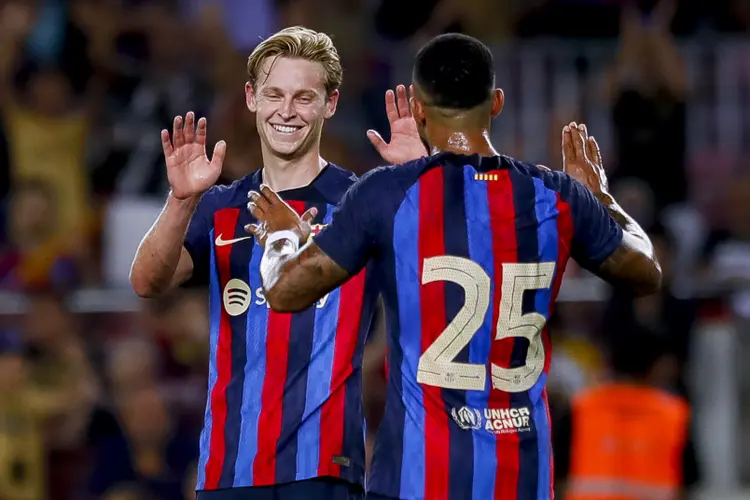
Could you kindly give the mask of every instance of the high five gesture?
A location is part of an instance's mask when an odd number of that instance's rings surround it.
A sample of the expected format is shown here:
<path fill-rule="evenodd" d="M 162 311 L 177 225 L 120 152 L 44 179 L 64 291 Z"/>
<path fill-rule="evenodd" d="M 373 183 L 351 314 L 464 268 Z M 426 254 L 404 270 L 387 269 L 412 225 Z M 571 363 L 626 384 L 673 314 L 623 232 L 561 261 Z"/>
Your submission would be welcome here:
<path fill-rule="evenodd" d="M 226 151 L 226 144 L 223 140 L 216 143 L 211 160 L 207 157 L 206 148 L 207 122 L 205 118 L 199 118 L 196 128 L 194 112 L 188 112 L 184 120 L 180 115 L 174 118 L 172 139 L 166 129 L 161 131 L 161 140 L 166 161 L 167 173 L 173 196 L 181 200 L 199 196 L 215 184 L 221 173 Z"/>
<path fill-rule="evenodd" d="M 427 150 L 421 140 L 416 123 L 412 115 L 405 85 L 397 85 L 396 91 L 388 90 L 385 95 L 385 108 L 390 127 L 390 142 L 386 143 L 380 134 L 374 130 L 367 130 L 367 136 L 382 158 L 390 164 L 397 164 L 406 162 L 428 155 Z M 413 86 L 409 90 L 413 96 Z"/>

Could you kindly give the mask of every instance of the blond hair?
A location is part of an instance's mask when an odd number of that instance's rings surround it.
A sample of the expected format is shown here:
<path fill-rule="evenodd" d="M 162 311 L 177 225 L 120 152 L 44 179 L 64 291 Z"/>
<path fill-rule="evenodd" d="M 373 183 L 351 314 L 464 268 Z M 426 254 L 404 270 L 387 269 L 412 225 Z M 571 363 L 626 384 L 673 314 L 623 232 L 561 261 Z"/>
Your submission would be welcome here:
<path fill-rule="evenodd" d="M 247 68 L 250 83 L 254 88 L 258 80 L 262 65 L 267 57 L 280 57 L 297 58 L 321 64 L 325 72 L 325 88 L 329 95 L 340 87 L 343 79 L 343 71 L 338 53 L 331 39 L 327 34 L 318 32 L 298 26 L 283 29 L 264 40 L 254 49 L 248 59 Z"/>

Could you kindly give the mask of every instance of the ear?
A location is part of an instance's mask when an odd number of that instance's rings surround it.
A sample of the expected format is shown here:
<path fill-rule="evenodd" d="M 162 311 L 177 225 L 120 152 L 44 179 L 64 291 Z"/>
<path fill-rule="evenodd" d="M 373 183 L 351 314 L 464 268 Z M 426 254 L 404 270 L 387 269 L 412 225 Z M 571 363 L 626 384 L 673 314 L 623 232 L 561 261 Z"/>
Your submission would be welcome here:
<path fill-rule="evenodd" d="M 250 82 L 245 82 L 245 88 L 246 104 L 248 109 L 253 113 L 257 112 L 257 106 L 255 92 L 253 87 Z"/>
<path fill-rule="evenodd" d="M 493 118 L 500 114 L 504 106 L 504 94 L 502 90 L 498 88 L 493 91 L 493 98 L 491 111 L 491 115 Z"/>
<path fill-rule="evenodd" d="M 326 104 L 325 119 L 329 119 L 334 116 L 339 98 L 339 91 L 335 89 L 327 99 Z"/>
<path fill-rule="evenodd" d="M 415 97 L 410 97 L 410 107 L 412 111 L 412 114 L 415 120 L 419 124 L 423 124 L 426 119 L 424 107 L 423 103 Z"/>

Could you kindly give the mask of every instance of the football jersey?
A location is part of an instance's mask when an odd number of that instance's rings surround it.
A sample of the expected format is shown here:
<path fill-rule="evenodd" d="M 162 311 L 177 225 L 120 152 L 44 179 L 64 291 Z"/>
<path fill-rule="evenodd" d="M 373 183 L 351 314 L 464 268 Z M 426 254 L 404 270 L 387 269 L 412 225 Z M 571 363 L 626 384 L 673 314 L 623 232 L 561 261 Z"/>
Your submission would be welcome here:
<path fill-rule="evenodd" d="M 227 187 L 216 186 L 204 194 L 191 221 L 184 243 L 194 262 L 194 275 L 207 275 L 209 283 L 210 333 L 209 383 L 204 427 L 201 434 L 197 490 L 270 485 L 323 476 L 337 477 L 362 485 L 364 477 L 364 428 L 361 400 L 361 361 L 364 342 L 377 300 L 372 273 L 364 270 L 306 310 L 292 314 L 273 312 L 264 297 L 259 267 L 263 250 L 243 228 L 255 220 L 246 208 L 249 190 L 258 190 L 263 176 L 261 170 Z M 335 205 L 357 177 L 334 165 L 328 165 L 309 186 L 279 193 L 300 214 L 312 207 L 319 209 L 313 229 L 317 230 L 330 222 Z"/>
<path fill-rule="evenodd" d="M 506 157 L 463 156 L 445 153 L 401 165 L 377 169 L 364 176 L 345 196 L 332 222 L 314 240 L 333 261 L 354 275 L 372 258 L 385 308 L 388 337 L 388 385 L 385 414 L 377 437 L 368 491 L 389 497 L 413 500 L 549 499 L 552 494 L 552 456 L 546 383 L 550 360 L 550 339 L 547 324 L 569 257 L 573 257 L 584 267 L 593 269 L 605 260 L 621 242 L 622 230 L 588 189 L 564 173 L 550 171 Z"/>

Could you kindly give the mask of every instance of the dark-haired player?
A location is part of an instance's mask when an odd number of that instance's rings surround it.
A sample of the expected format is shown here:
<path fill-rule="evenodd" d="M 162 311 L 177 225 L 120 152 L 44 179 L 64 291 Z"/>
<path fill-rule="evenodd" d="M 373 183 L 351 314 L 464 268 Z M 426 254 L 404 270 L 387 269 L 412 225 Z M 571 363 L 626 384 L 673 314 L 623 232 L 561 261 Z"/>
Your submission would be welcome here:
<path fill-rule="evenodd" d="M 251 195 L 249 209 L 261 223 L 250 227 L 265 247 L 261 271 L 266 297 L 273 309 L 290 311 L 304 308 L 357 273 L 370 259 L 374 259 L 387 315 L 390 369 L 386 410 L 377 440 L 368 488 L 371 498 L 447 500 L 486 499 L 549 499 L 552 495 L 552 460 L 546 382 L 549 364 L 549 333 L 546 326 L 569 256 L 605 279 L 638 293 L 651 293 L 660 287 L 661 272 L 648 237 L 609 195 L 597 146 L 583 126 L 572 124 L 563 131 L 564 161 L 568 174 L 551 171 L 498 154 L 489 140 L 490 121 L 503 109 L 503 92 L 495 88 L 492 55 L 481 42 L 463 35 L 443 35 L 432 40 L 418 53 L 413 74 L 413 114 L 434 156 L 371 172 L 350 188 L 331 224 L 307 244 L 310 228 L 267 187 Z"/>

